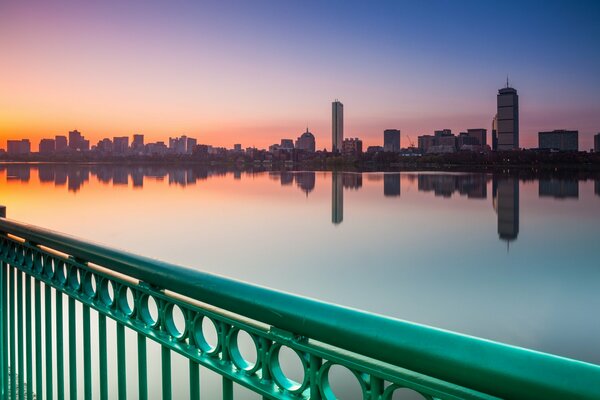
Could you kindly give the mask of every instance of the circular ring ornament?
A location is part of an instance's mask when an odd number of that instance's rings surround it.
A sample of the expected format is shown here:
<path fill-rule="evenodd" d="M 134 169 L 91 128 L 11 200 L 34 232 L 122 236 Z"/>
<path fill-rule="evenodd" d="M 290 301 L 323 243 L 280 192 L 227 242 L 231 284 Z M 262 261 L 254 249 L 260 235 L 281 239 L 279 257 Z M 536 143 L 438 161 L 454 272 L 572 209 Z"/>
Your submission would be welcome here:
<path fill-rule="evenodd" d="M 122 312 L 127 316 L 131 316 L 135 308 L 135 297 L 133 293 L 132 289 L 126 286 L 121 286 L 118 292 L 117 297 L 117 303 L 118 309 Z"/>
<path fill-rule="evenodd" d="M 167 332 L 173 337 L 178 340 L 181 340 L 185 338 L 185 334 L 187 330 L 187 323 L 184 312 L 179 306 L 170 303 L 166 305 L 164 316 L 165 316 L 164 321 Z M 175 317 L 174 313 L 176 309 L 180 309 L 179 310 L 183 316 L 183 328 L 178 327 L 175 321 Z"/>
<path fill-rule="evenodd" d="M 100 301 L 103 305 L 107 307 L 111 307 L 113 303 L 114 297 L 114 283 L 106 278 L 101 278 L 97 292 L 98 292 L 98 297 Z"/>
<path fill-rule="evenodd" d="M 359 398 L 367 399 L 369 395 L 365 378 L 365 375 L 339 364 L 329 361 L 323 364 L 319 372 L 319 383 L 318 385 L 322 396 L 324 400 L 333 400 L 337 399 L 337 398 L 331 387 L 329 380 L 329 375 L 330 371 L 333 366 L 339 366 L 343 368 L 352 373 L 358 382 L 360 386 L 362 395 L 363 396 Z"/>
<path fill-rule="evenodd" d="M 245 359 L 241 353 L 238 341 L 240 329 L 236 327 L 232 328 L 227 336 L 227 347 L 231 359 L 233 363 L 238 369 L 243 370 L 246 374 L 251 375 L 257 372 L 261 367 L 261 352 L 258 338 L 254 334 L 244 331 L 251 339 L 254 345 L 257 359 L 256 362 L 251 362 Z"/>
<path fill-rule="evenodd" d="M 67 286 L 71 289 L 76 291 L 79 290 L 80 286 L 79 281 L 79 269 L 71 264 L 67 273 Z"/>
<path fill-rule="evenodd" d="M 82 282 L 82 290 L 85 296 L 89 297 L 90 298 L 94 298 L 96 294 L 96 284 L 97 280 L 96 276 L 92 273 L 88 271 L 85 271 Z"/>
<path fill-rule="evenodd" d="M 303 368 L 303 378 L 302 382 L 297 382 L 287 377 L 282 370 L 279 358 L 280 352 L 283 346 L 281 343 L 273 343 L 273 344 L 267 356 L 268 366 L 274 381 L 278 387 L 293 394 L 300 394 L 309 386 L 309 363 L 308 356 L 295 349 L 285 346 L 294 352 L 298 357 Z"/>
<path fill-rule="evenodd" d="M 144 294 L 140 299 L 140 308 L 139 312 L 141 319 L 148 327 L 153 328 L 157 327 L 159 320 L 159 316 L 158 305 L 155 299 L 151 296 Z M 153 308 L 153 310 L 150 309 Z"/>
<path fill-rule="evenodd" d="M 220 342 L 220 338 L 218 326 L 217 322 L 210 318 L 201 314 L 197 314 L 194 322 L 193 329 L 193 335 L 192 335 L 197 347 L 204 353 L 210 356 L 214 356 L 218 355 L 221 343 Z M 205 333 L 203 327 L 203 323 L 205 319 L 209 321 L 212 325 L 216 333 L 217 339 L 217 343 L 213 346 L 207 341 Z"/>

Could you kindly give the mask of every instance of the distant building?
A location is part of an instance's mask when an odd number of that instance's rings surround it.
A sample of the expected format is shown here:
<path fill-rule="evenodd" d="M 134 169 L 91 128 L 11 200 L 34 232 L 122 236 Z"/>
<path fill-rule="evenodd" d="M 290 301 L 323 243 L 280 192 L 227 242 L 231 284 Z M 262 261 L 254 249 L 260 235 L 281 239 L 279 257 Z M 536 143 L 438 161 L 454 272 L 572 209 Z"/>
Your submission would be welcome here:
<path fill-rule="evenodd" d="M 67 138 L 66 136 L 55 136 L 55 151 L 58 152 L 62 152 L 66 151 L 68 147 L 68 143 Z"/>
<path fill-rule="evenodd" d="M 146 148 L 146 153 L 153 156 L 164 155 L 168 152 L 168 148 L 167 146 L 164 142 L 160 141 L 159 142 L 153 143 L 149 143 L 145 146 Z"/>
<path fill-rule="evenodd" d="M 492 122 L 492 132 L 491 130 L 492 138 L 492 149 L 493 151 L 497 151 L 497 126 L 497 114 L 496 114 L 493 119 Z"/>
<path fill-rule="evenodd" d="M 145 147 L 144 140 L 144 135 L 142 134 L 134 134 L 133 136 L 133 140 L 131 144 L 131 150 L 136 154 L 144 153 L 143 152 Z"/>
<path fill-rule="evenodd" d="M 384 132 L 384 151 L 389 152 L 400 152 L 400 138 L 401 132 L 397 129 L 385 129 Z"/>
<path fill-rule="evenodd" d="M 467 135 L 477 140 L 477 144 L 483 148 L 487 147 L 487 129 L 482 128 L 479 128 L 475 129 L 468 129 L 467 131 Z"/>
<path fill-rule="evenodd" d="M 114 137 L 113 140 L 113 153 L 118 154 L 124 154 L 128 152 L 129 148 L 129 137 L 125 136 L 123 137 Z"/>
<path fill-rule="evenodd" d="M 538 147 L 541 149 L 547 149 L 563 151 L 578 151 L 578 131 L 559 130 L 538 132 Z"/>
<path fill-rule="evenodd" d="M 29 139 L 24 139 L 20 140 L 7 140 L 7 155 L 26 155 L 30 154 L 31 150 L 31 145 Z"/>
<path fill-rule="evenodd" d="M 435 137 L 431 135 L 420 135 L 422 136 L 418 136 L 418 147 L 421 153 L 425 154 L 429 152 L 430 148 L 434 146 L 435 144 Z"/>
<path fill-rule="evenodd" d="M 239 152 L 243 151 L 242 150 L 242 145 L 240 144 L 234 144 L 234 151 Z"/>
<path fill-rule="evenodd" d="M 186 154 L 191 154 L 193 153 L 193 149 L 196 147 L 197 143 L 197 139 L 193 138 L 187 138 L 186 145 Z"/>
<path fill-rule="evenodd" d="M 185 135 L 180 136 L 182 137 L 176 138 L 169 138 L 169 149 L 171 153 L 180 155 L 187 154 L 191 154 L 194 149 L 193 147 L 188 149 L 188 146 L 196 146 L 197 143 L 195 138 L 191 140 Z"/>
<path fill-rule="evenodd" d="M 519 150 L 519 108 L 518 95 L 516 89 L 509 87 L 507 79 L 507 86 L 498 91 L 497 100 L 497 151 Z"/>
<path fill-rule="evenodd" d="M 362 141 L 357 138 L 349 138 L 343 140 L 342 147 L 342 154 L 345 156 L 358 156 L 362 154 Z"/>
<path fill-rule="evenodd" d="M 600 133 L 599 133 L 594 136 L 594 151 L 598 153 L 599 151 L 600 153 Z"/>
<path fill-rule="evenodd" d="M 69 140 L 68 145 L 71 150 L 78 151 L 85 151 L 89 150 L 89 140 L 86 140 L 84 136 L 82 136 L 80 132 L 76 130 L 69 132 Z"/>
<path fill-rule="evenodd" d="M 48 155 L 49 154 L 53 154 L 56 150 L 55 140 L 53 139 L 43 139 L 40 141 L 39 148 L 39 153 L 42 154 Z"/>
<path fill-rule="evenodd" d="M 480 141 L 476 138 L 470 135 L 466 132 L 461 132 L 456 138 L 456 146 L 458 150 L 473 150 L 481 148 Z"/>
<path fill-rule="evenodd" d="M 290 151 L 294 149 L 294 143 L 292 139 L 281 139 L 280 150 L 283 150 Z"/>
<path fill-rule="evenodd" d="M 337 100 L 332 103 L 332 152 L 341 152 L 344 138 L 343 108 L 343 104 Z"/>
<path fill-rule="evenodd" d="M 310 152 L 315 152 L 316 148 L 316 144 L 314 135 L 309 131 L 307 126 L 307 130 L 301 136 L 297 138 L 295 145 L 296 149 L 303 150 Z"/>
<path fill-rule="evenodd" d="M 371 146 L 367 147 L 367 153 L 371 154 L 372 153 L 376 153 L 385 151 L 383 150 L 385 149 L 381 146 Z"/>
<path fill-rule="evenodd" d="M 269 146 L 268 151 L 271 153 L 273 153 L 279 150 L 280 148 L 280 144 L 274 144 Z"/>
<path fill-rule="evenodd" d="M 100 140 L 97 145 L 96 147 L 96 151 L 103 153 L 112 153 L 113 151 L 113 144 L 112 140 L 108 138 L 103 138 L 105 139 Z"/>
<path fill-rule="evenodd" d="M 418 144 L 420 152 L 424 154 L 429 153 L 454 153 L 457 149 L 457 137 L 453 135 L 450 129 L 439 130 L 434 131 L 434 135 L 423 135 L 418 137 Z"/>

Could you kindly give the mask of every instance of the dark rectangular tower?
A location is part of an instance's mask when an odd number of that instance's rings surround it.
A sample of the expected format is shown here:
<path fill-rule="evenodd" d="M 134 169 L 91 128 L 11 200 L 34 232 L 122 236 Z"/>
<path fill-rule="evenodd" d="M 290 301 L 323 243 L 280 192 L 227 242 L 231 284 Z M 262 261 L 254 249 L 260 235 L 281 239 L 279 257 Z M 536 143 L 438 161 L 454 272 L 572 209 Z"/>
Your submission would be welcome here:
<path fill-rule="evenodd" d="M 497 97 L 497 150 L 502 151 L 519 150 L 519 104 L 517 91 L 513 88 L 509 87 L 507 82 L 507 87 L 499 90 Z"/>

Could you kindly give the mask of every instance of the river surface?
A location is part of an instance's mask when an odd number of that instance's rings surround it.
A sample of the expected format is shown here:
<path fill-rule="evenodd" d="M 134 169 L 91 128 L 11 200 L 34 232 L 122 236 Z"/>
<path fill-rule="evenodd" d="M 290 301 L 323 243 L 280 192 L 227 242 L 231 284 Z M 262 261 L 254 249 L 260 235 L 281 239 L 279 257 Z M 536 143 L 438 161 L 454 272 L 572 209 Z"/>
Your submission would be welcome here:
<path fill-rule="evenodd" d="M 8 217 L 159 259 L 309 297 L 510 344 L 600 364 L 600 177 L 548 175 L 523 179 L 510 174 L 420 172 L 386 173 L 274 172 L 238 172 L 191 167 L 87 165 L 83 166 L 48 165 L 0 165 L 0 204 L 7 206 Z"/>

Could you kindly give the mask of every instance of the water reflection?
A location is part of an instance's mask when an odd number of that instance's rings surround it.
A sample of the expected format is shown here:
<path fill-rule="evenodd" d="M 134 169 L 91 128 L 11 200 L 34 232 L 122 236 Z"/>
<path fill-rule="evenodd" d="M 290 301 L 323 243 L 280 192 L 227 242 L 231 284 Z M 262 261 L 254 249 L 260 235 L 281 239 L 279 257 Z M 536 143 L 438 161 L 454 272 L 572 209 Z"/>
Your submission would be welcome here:
<path fill-rule="evenodd" d="M 482 174 L 418 174 L 418 190 L 426 192 L 433 191 L 436 197 L 438 196 L 450 198 L 455 192 L 473 199 L 487 199 L 487 184 L 491 178 L 491 175 L 480 173 Z"/>
<path fill-rule="evenodd" d="M 557 179 L 552 178 L 548 179 L 539 179 L 539 197 L 551 197 L 561 199 L 573 198 L 578 199 L 579 197 L 579 183 L 577 180 Z"/>
<path fill-rule="evenodd" d="M 499 238 L 507 242 L 507 250 L 510 242 L 516 240 L 519 232 L 519 183 L 517 178 L 500 178 L 494 177 L 492 185 L 493 191 L 493 204 L 497 214 L 497 226 Z"/>
<path fill-rule="evenodd" d="M 332 176 L 332 223 L 336 225 L 341 223 L 343 220 L 343 185 L 342 180 L 343 174 L 335 172 Z"/>
<path fill-rule="evenodd" d="M 436 173 L 430 172 L 382 173 L 331 172 L 331 221 L 335 226 L 344 222 L 344 191 L 359 191 L 363 186 L 363 178 L 383 185 L 383 196 L 387 198 L 401 198 L 401 175 L 412 184 L 416 182 L 417 190 L 424 193 L 432 193 L 437 197 L 449 199 L 454 195 L 464 196 L 468 199 L 481 200 L 487 199 L 488 184 L 491 183 L 493 193 L 492 205 L 497 215 L 497 230 L 499 239 L 508 243 L 516 240 L 519 234 L 519 177 L 506 174 L 476 173 Z M 231 173 L 235 180 L 242 180 L 242 174 L 253 174 L 267 172 L 272 181 L 277 182 L 283 187 L 295 186 L 308 197 L 314 190 L 317 182 L 315 171 L 267 171 L 263 169 L 237 170 L 199 166 L 141 165 L 118 165 L 100 164 L 78 165 L 52 164 L 9 164 L 0 166 L 0 172 L 5 170 L 7 181 L 29 182 L 33 170 L 37 172 L 40 183 L 53 183 L 58 187 L 66 185 L 69 191 L 76 193 L 94 176 L 98 182 L 108 185 L 127 187 L 131 185 L 134 189 L 143 188 L 145 180 L 166 181 L 171 185 L 185 187 L 216 176 L 225 176 Z M 579 199 L 579 179 L 585 179 L 589 176 L 543 176 L 538 179 L 538 197 L 542 198 L 547 197 L 557 199 Z M 594 193 L 600 197 L 600 178 L 592 174 L 594 178 Z M 533 179 L 529 176 L 522 179 Z"/>

